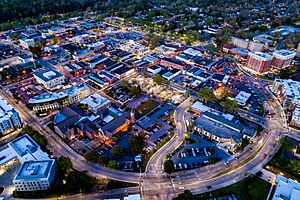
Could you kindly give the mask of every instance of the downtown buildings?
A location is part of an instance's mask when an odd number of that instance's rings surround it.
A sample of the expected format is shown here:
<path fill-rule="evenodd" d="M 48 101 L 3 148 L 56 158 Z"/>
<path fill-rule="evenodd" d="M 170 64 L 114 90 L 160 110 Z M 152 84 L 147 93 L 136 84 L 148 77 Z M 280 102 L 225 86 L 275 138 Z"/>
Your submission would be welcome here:
<path fill-rule="evenodd" d="M 7 102 L 4 98 L 0 96 L 0 135 L 4 135 L 14 130 L 18 129 L 22 127 L 22 122 L 20 117 L 18 113 L 13 107 L 12 105 Z"/>

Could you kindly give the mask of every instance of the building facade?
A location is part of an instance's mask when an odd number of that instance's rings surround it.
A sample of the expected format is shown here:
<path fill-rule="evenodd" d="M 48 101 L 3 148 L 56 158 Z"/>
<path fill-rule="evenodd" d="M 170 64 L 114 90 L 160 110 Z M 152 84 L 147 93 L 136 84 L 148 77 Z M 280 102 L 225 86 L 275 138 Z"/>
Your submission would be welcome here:
<path fill-rule="evenodd" d="M 12 106 L 12 105 L 7 102 L 4 98 L 0 96 L 0 134 L 4 135 L 14 130 L 22 127 L 22 122 L 20 117 L 18 113 Z"/>
<path fill-rule="evenodd" d="M 256 51 L 254 52 L 249 52 L 246 62 L 246 67 L 251 71 L 254 73 L 260 74 L 263 73 L 268 72 L 270 69 L 273 57 L 271 55 L 264 53 Z"/>
<path fill-rule="evenodd" d="M 273 52 L 272 68 L 273 67 L 278 70 L 280 70 L 284 68 L 289 67 L 292 63 L 293 60 L 296 55 L 296 53 L 292 51 L 286 50 L 280 50 Z"/>
<path fill-rule="evenodd" d="M 62 74 L 57 71 L 50 69 L 46 69 L 48 70 L 45 70 L 35 73 L 34 76 L 37 82 L 42 85 L 47 89 L 49 90 L 53 90 L 58 88 L 61 87 L 62 84 L 65 83 L 65 78 Z"/>
<path fill-rule="evenodd" d="M 56 165 L 54 159 L 49 159 L 51 160 L 37 161 L 28 161 L 24 162 L 18 170 L 18 171 L 13 181 L 14 186 L 15 186 L 17 191 L 33 191 L 46 190 L 50 189 L 51 185 L 55 178 Z"/>

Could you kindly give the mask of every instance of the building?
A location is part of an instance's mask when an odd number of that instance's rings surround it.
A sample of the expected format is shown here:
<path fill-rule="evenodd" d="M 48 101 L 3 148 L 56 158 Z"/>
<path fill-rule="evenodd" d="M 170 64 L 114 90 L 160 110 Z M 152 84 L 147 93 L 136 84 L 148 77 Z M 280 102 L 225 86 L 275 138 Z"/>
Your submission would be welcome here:
<path fill-rule="evenodd" d="M 298 106 L 296 106 L 296 107 L 292 114 L 292 118 L 290 124 L 293 126 L 300 128 L 300 107 Z"/>
<path fill-rule="evenodd" d="M 72 139 L 76 137 L 76 131 L 74 130 L 75 124 L 76 123 L 82 118 L 87 116 L 83 111 L 74 106 L 65 106 L 61 111 L 61 112 L 56 115 L 55 116 L 53 122 L 54 120 L 54 126 L 55 132 L 59 134 L 62 138 L 67 139 Z"/>
<path fill-rule="evenodd" d="M 213 109 L 209 107 L 204 105 L 202 102 L 197 101 L 191 106 L 191 110 L 197 114 L 200 114 L 206 111 L 212 111 Z"/>
<path fill-rule="evenodd" d="M 264 44 L 265 47 L 269 47 L 269 46 L 273 45 L 274 42 L 273 41 L 274 38 L 270 35 L 264 34 L 260 34 L 262 35 L 258 35 L 254 37 L 253 36 L 253 41 L 256 42 L 258 42 Z"/>
<path fill-rule="evenodd" d="M 298 182 L 280 175 L 277 175 L 275 182 L 277 184 L 276 189 L 274 195 L 272 199 L 275 200 L 300 200 L 300 183 L 298 183 Z"/>
<path fill-rule="evenodd" d="M 86 49 L 84 50 L 79 50 L 75 52 L 72 56 L 76 61 L 79 61 L 83 59 L 86 59 L 92 56 L 94 52 L 95 51 L 91 50 Z"/>
<path fill-rule="evenodd" d="M 274 52 L 273 53 L 272 67 L 276 68 L 274 69 L 280 70 L 284 68 L 289 67 L 292 63 L 292 62 L 296 55 L 296 53 L 292 51 L 288 50 L 285 50 L 281 49 L 283 50 L 278 50 Z"/>
<path fill-rule="evenodd" d="M 74 86 L 66 89 L 65 89 L 60 92 L 56 93 L 45 93 L 35 96 L 30 99 L 29 98 L 28 105 L 36 112 L 40 112 L 42 113 L 47 112 L 63 107 L 67 105 L 73 104 L 78 102 L 90 94 L 90 92 L 91 92 L 89 87 L 83 84 L 78 84 Z"/>
<path fill-rule="evenodd" d="M 256 51 L 254 52 L 249 52 L 246 62 L 246 68 L 251 71 L 251 72 L 260 74 L 263 73 L 268 72 L 270 69 L 273 57 L 271 55 L 264 53 Z"/>
<path fill-rule="evenodd" d="M 26 49 L 30 49 L 29 48 L 34 46 L 35 44 L 34 39 L 25 38 L 21 38 L 20 40 L 19 38 L 20 46 L 21 46 Z"/>
<path fill-rule="evenodd" d="M 280 79 L 275 79 L 274 84 L 273 82 L 272 90 L 275 94 L 283 106 L 284 109 L 288 109 L 291 110 L 297 106 L 300 102 L 300 82 L 297 81 Z"/>
<path fill-rule="evenodd" d="M 240 105 L 245 106 L 248 100 L 251 96 L 251 93 L 243 92 L 245 91 L 240 91 L 236 97 L 235 96 L 234 100 L 237 101 Z"/>
<path fill-rule="evenodd" d="M 162 67 L 158 65 L 154 65 L 149 67 L 148 66 L 147 71 L 148 71 L 156 75 L 156 73 L 157 75 L 160 71 L 161 73 Z"/>
<path fill-rule="evenodd" d="M 202 134 L 209 138 L 218 142 L 222 146 L 230 151 L 234 151 L 235 147 L 240 144 L 243 137 L 243 132 L 242 134 L 243 127 L 242 125 L 234 122 L 220 115 L 218 115 L 210 111 L 205 111 L 195 120 L 194 127 L 195 131 L 197 131 Z"/>
<path fill-rule="evenodd" d="M 187 65 L 183 62 L 177 59 L 173 58 L 168 58 L 164 57 L 166 58 L 162 58 L 160 64 L 161 65 L 164 67 L 169 68 L 171 67 L 172 68 L 178 69 L 182 71 L 187 69 Z"/>
<path fill-rule="evenodd" d="M 66 31 L 67 30 L 63 27 L 57 26 L 50 26 L 52 27 L 48 29 L 49 36 L 50 35 L 61 35 L 65 33 Z"/>
<path fill-rule="evenodd" d="M 22 127 L 22 122 L 20 117 L 18 113 L 13 107 L 13 106 L 6 101 L 1 95 L 0 97 L 0 135 L 4 135 L 14 130 Z"/>
<path fill-rule="evenodd" d="M 43 152 L 40 148 L 40 147 L 29 135 L 25 134 L 26 135 L 23 135 L 10 142 L 8 145 L 12 153 L 10 154 L 18 158 L 18 159 L 22 164 L 26 162 L 27 161 L 49 160 L 49 157 L 47 153 Z"/>
<path fill-rule="evenodd" d="M 235 37 L 231 37 L 231 43 L 235 46 L 239 48 L 242 48 L 247 49 L 249 44 L 249 40 L 246 40 L 241 38 Z"/>
<path fill-rule="evenodd" d="M 249 44 L 248 49 L 251 51 L 263 51 L 264 46 L 265 45 L 259 42 L 256 42 L 250 41 Z"/>
<path fill-rule="evenodd" d="M 99 94 L 95 93 L 90 95 L 84 99 L 80 101 L 80 104 L 86 105 L 89 110 L 94 113 L 97 113 L 102 110 L 107 108 L 111 105 L 111 101 L 104 97 Z"/>
<path fill-rule="evenodd" d="M 28 161 L 24 162 L 18 170 L 16 175 L 14 178 L 13 183 L 16 188 L 17 191 L 29 191 L 48 190 L 51 186 L 51 185 L 55 178 L 56 165 L 54 159 L 49 159 L 51 160 L 35 161 Z"/>
<path fill-rule="evenodd" d="M 198 50 L 193 48 L 189 48 L 183 51 L 186 55 L 187 54 L 190 55 L 194 57 L 195 56 L 199 56 L 201 53 L 202 52 Z"/>
<path fill-rule="evenodd" d="M 131 111 L 127 111 L 127 112 L 114 116 L 110 114 L 105 117 L 102 121 L 106 123 L 104 126 L 101 126 L 100 132 L 106 137 L 110 138 L 115 134 L 122 131 L 127 131 L 130 125 L 134 123 L 135 119 L 134 114 L 135 113 Z"/>
<path fill-rule="evenodd" d="M 65 77 L 59 72 L 51 69 L 48 69 L 41 71 L 34 74 L 34 76 L 36 80 L 39 84 L 42 84 L 45 88 L 49 90 L 53 90 L 61 87 L 64 82 L 65 84 Z"/>
<path fill-rule="evenodd" d="M 0 166 L 13 160 L 17 158 L 21 164 L 13 180 L 13 183 L 17 191 L 32 191 L 45 190 L 49 189 L 55 177 L 56 167 L 55 160 L 49 158 L 48 154 L 42 151 L 39 145 L 27 134 L 26 134 L 19 137 L 8 143 L 8 147 L 0 152 Z"/>
<path fill-rule="evenodd" d="M 105 44 L 102 42 L 92 42 L 90 43 L 89 43 L 82 45 L 88 48 L 88 49 L 98 51 L 105 47 Z"/>
<path fill-rule="evenodd" d="M 78 35 L 73 38 L 73 42 L 78 44 L 82 44 L 88 41 L 89 41 L 90 38 L 88 34 L 81 34 L 83 35 Z"/>

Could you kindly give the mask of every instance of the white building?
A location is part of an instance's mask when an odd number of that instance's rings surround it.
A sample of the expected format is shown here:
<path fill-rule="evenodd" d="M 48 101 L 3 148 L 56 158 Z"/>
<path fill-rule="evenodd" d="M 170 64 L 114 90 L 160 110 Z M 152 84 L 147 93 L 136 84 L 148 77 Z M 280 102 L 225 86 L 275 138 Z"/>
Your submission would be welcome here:
<path fill-rule="evenodd" d="M 153 66 L 147 68 L 147 72 L 148 71 L 154 74 L 158 74 L 162 69 L 163 68 L 157 65 L 153 65 Z"/>
<path fill-rule="evenodd" d="M 11 150 L 12 154 L 15 158 L 16 156 L 22 164 L 27 161 L 47 160 L 49 160 L 49 157 L 47 153 L 43 152 L 40 148 L 40 147 L 29 135 L 25 134 L 25 135 L 19 137 L 9 143 L 8 145 Z"/>
<path fill-rule="evenodd" d="M 92 50 L 98 51 L 105 47 L 105 44 L 102 42 L 92 42 L 94 43 L 90 43 L 84 44 L 84 46 Z"/>
<path fill-rule="evenodd" d="M 48 30 L 49 35 L 61 35 L 65 33 L 66 31 L 67 30 L 63 27 L 55 26 L 57 27 L 52 27 L 49 29 Z"/>
<path fill-rule="evenodd" d="M 182 72 L 179 70 L 174 72 L 172 71 L 173 72 L 169 71 L 167 72 L 162 75 L 162 77 L 168 80 L 170 80 L 174 78 L 180 74 Z"/>
<path fill-rule="evenodd" d="M 291 125 L 298 127 L 300 127 L 300 108 L 298 105 L 293 112 L 292 114 Z"/>
<path fill-rule="evenodd" d="M 83 35 L 78 35 L 73 38 L 73 42 L 75 43 L 82 44 L 87 41 L 89 41 L 90 38 L 88 34 L 81 34 Z"/>
<path fill-rule="evenodd" d="M 14 186 L 15 186 L 17 191 L 29 191 L 48 190 L 50 187 L 55 177 L 55 173 L 56 169 L 55 161 L 56 160 L 52 159 L 51 160 L 35 161 L 28 161 L 24 162 L 18 170 L 16 175 L 13 181 Z"/>
<path fill-rule="evenodd" d="M 245 91 L 240 91 L 236 97 L 235 96 L 235 101 L 237 101 L 240 105 L 245 106 L 247 102 L 251 95 L 251 93 L 243 92 Z"/>
<path fill-rule="evenodd" d="M 26 49 L 30 49 L 29 48 L 34 46 L 35 44 L 34 39 L 25 38 L 21 38 L 20 40 L 19 38 L 20 46 L 21 46 Z"/>
<path fill-rule="evenodd" d="M 189 48 L 185 50 L 184 49 L 184 53 L 192 56 L 200 56 L 201 52 L 200 51 L 193 48 Z"/>
<path fill-rule="evenodd" d="M 62 84 L 65 83 L 65 78 L 62 74 L 57 71 L 50 69 L 46 69 L 48 70 L 45 70 L 35 73 L 34 76 L 36 80 L 39 84 L 42 84 L 45 88 L 49 90 L 53 90 L 61 87 Z"/>
<path fill-rule="evenodd" d="M 13 107 L 13 106 L 0 96 L 0 133 L 3 134 L 7 133 L 11 131 L 22 127 L 22 122 L 20 117 L 18 113 Z"/>
<path fill-rule="evenodd" d="M 21 165 L 17 172 L 13 181 L 14 186 L 15 186 L 17 191 L 26 191 L 45 190 L 49 189 L 55 177 L 56 166 L 55 165 L 55 160 L 49 158 L 48 154 L 42 151 L 39 145 L 28 135 L 26 134 L 19 137 L 8 143 L 8 147 L 0 152 L 0 166 L 1 166 L 17 158 L 20 161 Z"/>
<path fill-rule="evenodd" d="M 86 105 L 91 112 L 96 113 L 110 106 L 111 105 L 111 101 L 104 97 L 96 93 L 90 95 L 84 99 L 80 101 L 80 104 L 82 104 Z"/>
<path fill-rule="evenodd" d="M 300 183 L 298 183 L 298 182 L 280 175 L 277 175 L 275 183 L 277 184 L 277 185 L 273 198 L 273 200 L 300 200 Z"/>
<path fill-rule="evenodd" d="M 63 106 L 73 104 L 78 102 L 90 94 L 90 88 L 87 86 L 83 84 L 78 84 L 76 85 L 71 87 L 63 90 L 61 92 L 55 93 L 45 93 L 35 96 L 30 99 L 29 98 L 28 104 L 33 107 L 31 108 L 36 112 L 45 112 L 63 107 Z"/>

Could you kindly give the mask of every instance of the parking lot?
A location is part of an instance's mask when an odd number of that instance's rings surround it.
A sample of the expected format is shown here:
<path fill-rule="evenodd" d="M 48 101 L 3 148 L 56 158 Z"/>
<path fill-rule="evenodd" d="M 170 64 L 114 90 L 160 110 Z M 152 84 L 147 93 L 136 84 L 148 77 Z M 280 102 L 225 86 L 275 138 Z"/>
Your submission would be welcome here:
<path fill-rule="evenodd" d="M 263 101 L 264 97 L 263 96 L 260 92 L 259 90 L 249 83 L 245 84 L 235 80 L 233 82 L 232 80 L 232 85 L 230 87 L 231 90 L 237 95 L 239 91 L 243 91 L 251 94 L 246 106 L 243 106 L 243 109 L 248 111 L 249 112 L 262 116 L 264 113 L 263 105 Z"/>
<path fill-rule="evenodd" d="M 222 160 L 224 161 L 228 160 L 230 156 L 228 154 L 218 147 L 216 143 L 211 141 L 200 135 L 196 134 L 191 134 L 191 138 L 197 142 L 190 144 L 192 143 L 186 143 L 182 145 L 172 154 L 171 159 L 174 163 L 174 166 L 176 170 L 180 170 L 189 169 L 195 168 L 211 164 Z"/>

